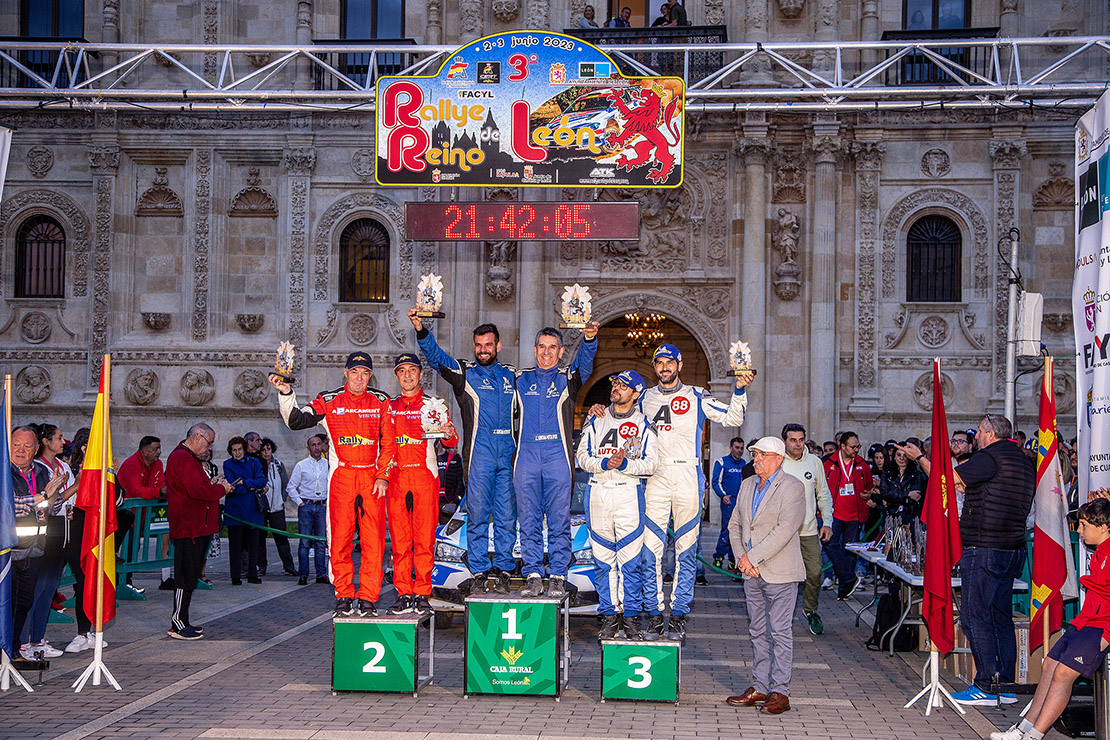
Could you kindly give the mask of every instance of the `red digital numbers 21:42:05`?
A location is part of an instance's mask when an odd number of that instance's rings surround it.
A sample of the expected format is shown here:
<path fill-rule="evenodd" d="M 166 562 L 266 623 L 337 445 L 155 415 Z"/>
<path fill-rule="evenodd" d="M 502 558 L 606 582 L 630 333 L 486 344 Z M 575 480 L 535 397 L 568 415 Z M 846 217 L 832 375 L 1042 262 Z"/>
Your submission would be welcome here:
<path fill-rule="evenodd" d="M 512 203 L 500 202 L 467 202 L 445 203 L 414 202 L 406 203 L 405 238 L 409 240 L 450 241 L 523 241 L 614 240 L 639 238 L 639 203 L 631 202 L 560 203 L 554 202 Z"/>

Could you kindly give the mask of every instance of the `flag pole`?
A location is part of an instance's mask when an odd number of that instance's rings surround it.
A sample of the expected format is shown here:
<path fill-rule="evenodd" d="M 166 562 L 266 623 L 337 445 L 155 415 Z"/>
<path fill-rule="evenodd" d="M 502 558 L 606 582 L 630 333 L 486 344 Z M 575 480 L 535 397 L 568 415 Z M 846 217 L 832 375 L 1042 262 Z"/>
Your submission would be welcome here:
<path fill-rule="evenodd" d="M 0 690 L 5 692 L 9 690 L 11 679 L 30 692 L 34 692 L 32 688 L 13 665 L 7 651 L 11 645 L 0 648 Z M 6 373 L 4 386 L 5 414 L 5 426 L 3 435 L 4 443 L 10 449 L 11 417 L 11 375 Z"/>
<path fill-rule="evenodd" d="M 91 675 L 93 686 L 100 686 L 101 675 L 117 690 L 121 690 L 120 686 L 103 662 L 103 626 L 105 542 L 106 534 L 107 481 L 108 467 L 112 462 L 106 454 L 108 446 L 109 434 L 110 358 L 110 354 L 103 354 L 102 371 L 103 400 L 101 424 L 101 457 L 97 555 L 98 563 L 98 571 L 96 575 L 96 609 L 94 660 L 73 685 L 76 693 L 80 692 Z"/>

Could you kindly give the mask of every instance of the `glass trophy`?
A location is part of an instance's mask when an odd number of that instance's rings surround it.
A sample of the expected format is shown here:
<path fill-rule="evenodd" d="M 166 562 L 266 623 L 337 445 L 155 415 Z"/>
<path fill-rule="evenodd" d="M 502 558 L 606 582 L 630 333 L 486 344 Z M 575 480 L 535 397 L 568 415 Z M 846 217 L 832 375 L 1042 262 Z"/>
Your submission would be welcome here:
<path fill-rule="evenodd" d="M 416 317 L 425 318 L 444 318 L 446 314 L 440 311 L 443 298 L 443 283 L 441 277 L 433 273 L 422 275 L 417 288 Z"/>
<path fill-rule="evenodd" d="M 592 309 L 589 288 L 576 283 L 570 286 L 564 286 L 564 291 L 561 298 L 561 307 L 560 311 L 563 321 L 559 328 L 566 328 L 583 329 L 589 325 Z"/>

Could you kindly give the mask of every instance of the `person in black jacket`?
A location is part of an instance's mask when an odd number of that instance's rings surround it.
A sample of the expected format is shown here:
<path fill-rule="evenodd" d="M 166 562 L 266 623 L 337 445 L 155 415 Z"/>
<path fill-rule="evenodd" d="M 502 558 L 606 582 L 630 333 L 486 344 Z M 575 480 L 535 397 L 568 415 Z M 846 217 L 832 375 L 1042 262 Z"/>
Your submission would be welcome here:
<path fill-rule="evenodd" d="M 908 457 L 900 445 L 895 451 L 882 473 L 879 488 L 881 501 L 888 517 L 895 517 L 897 524 L 908 524 L 921 513 L 923 496 L 926 489 L 926 478 L 915 462 Z"/>
<path fill-rule="evenodd" d="M 1025 539 L 1026 523 L 1035 493 L 1035 466 L 1012 439 L 1013 429 L 1010 420 L 1000 415 L 986 414 L 978 425 L 978 451 L 955 469 L 957 491 L 964 490 L 965 500 L 960 519 L 960 531 L 963 548 L 960 570 L 962 578 L 960 620 L 974 659 L 976 670 L 973 684 L 952 696 L 960 704 L 989 705 L 1016 703 L 1015 694 L 995 694 L 994 683 L 1014 683 L 1017 650 L 1012 613 L 1013 580 L 1021 575 L 1026 557 Z M 916 460 L 928 474 L 928 462 L 923 456 Z M 905 449 L 916 456 L 919 452 L 916 447 L 906 444 Z"/>

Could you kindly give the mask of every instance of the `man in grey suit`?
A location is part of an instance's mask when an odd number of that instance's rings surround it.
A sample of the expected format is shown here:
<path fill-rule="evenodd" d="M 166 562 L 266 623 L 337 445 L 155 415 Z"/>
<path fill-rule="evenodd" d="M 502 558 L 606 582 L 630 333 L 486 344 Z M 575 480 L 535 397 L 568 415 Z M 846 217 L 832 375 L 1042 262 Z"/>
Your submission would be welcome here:
<path fill-rule="evenodd" d="M 801 553 L 799 534 L 805 514 L 805 490 L 801 481 L 780 469 L 786 452 L 783 440 L 768 435 L 752 445 L 755 475 L 742 483 L 728 529 L 733 552 L 738 558 L 737 567 L 745 576 L 744 585 L 754 656 L 752 675 L 754 684 L 740 695 L 728 697 L 727 704 L 739 707 L 760 706 L 763 713 L 780 714 L 788 710 L 793 648 L 792 625 L 799 583 L 805 580 L 805 568 Z"/>

